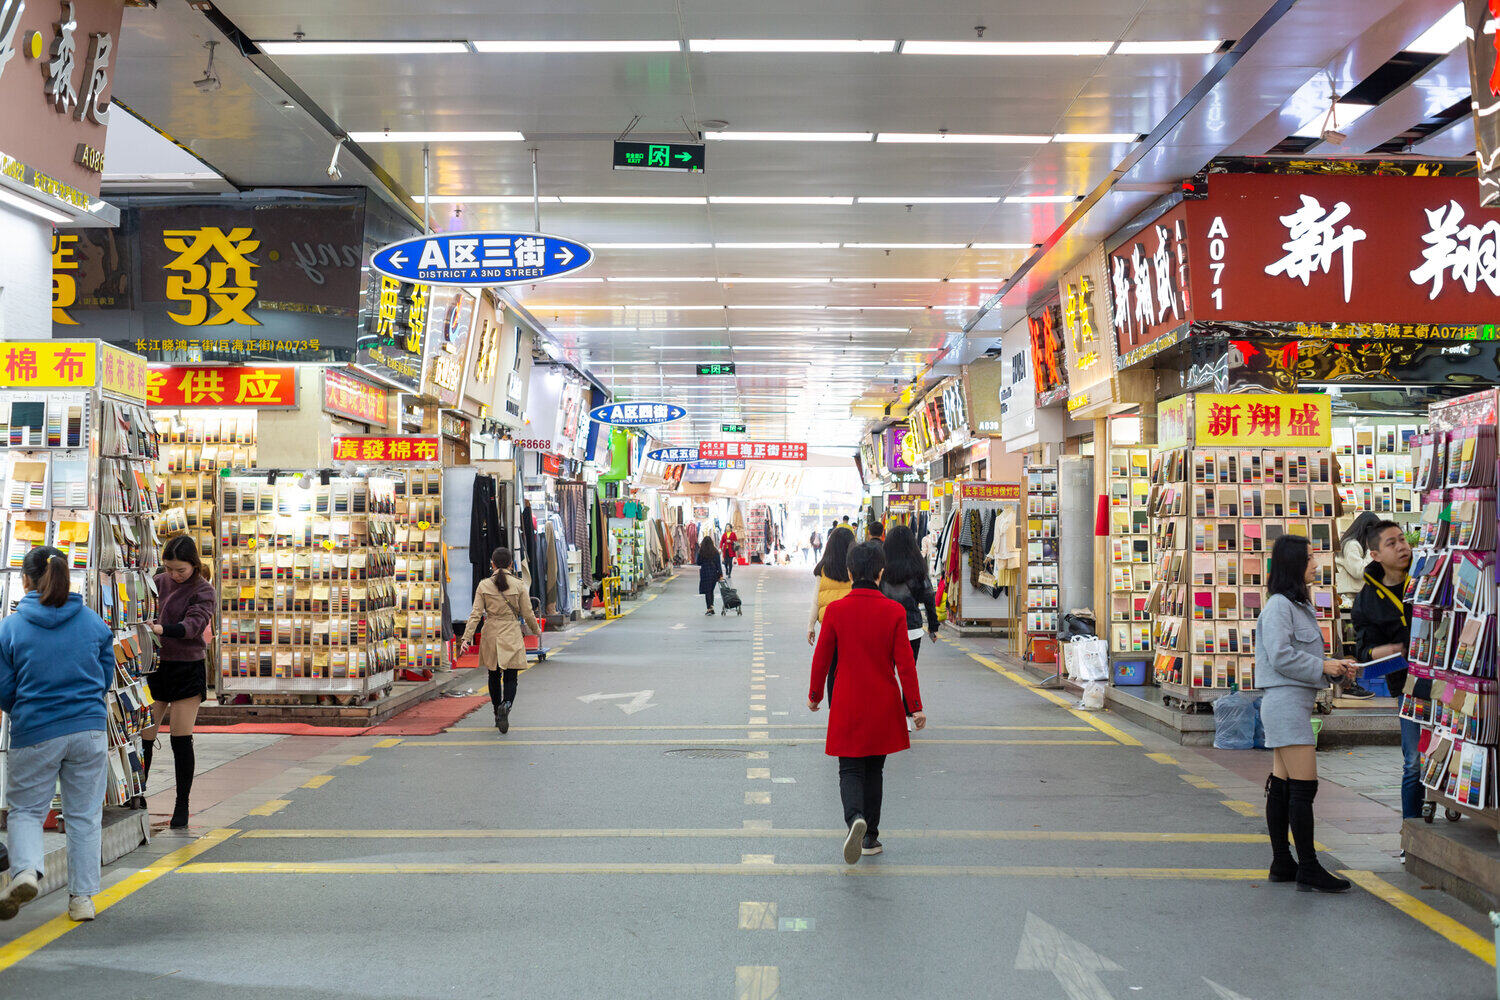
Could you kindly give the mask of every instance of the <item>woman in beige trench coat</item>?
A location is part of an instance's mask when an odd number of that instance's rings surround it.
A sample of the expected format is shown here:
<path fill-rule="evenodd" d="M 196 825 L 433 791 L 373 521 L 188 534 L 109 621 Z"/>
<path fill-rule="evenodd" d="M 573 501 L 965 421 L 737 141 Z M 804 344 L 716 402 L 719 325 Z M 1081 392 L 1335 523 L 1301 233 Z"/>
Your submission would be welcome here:
<path fill-rule="evenodd" d="M 510 572 L 513 558 L 510 549 L 498 548 L 491 554 L 495 575 L 483 580 L 478 586 L 459 652 L 462 657 L 479 634 L 480 665 L 488 671 L 488 689 L 493 704 L 497 729 L 504 735 L 509 730 L 509 714 L 516 696 L 519 674 L 529 666 L 524 645 L 524 635 L 541 635 L 541 629 L 534 615 L 529 594 L 522 582 Z M 478 625 L 482 618 L 484 623 L 481 632 Z"/>

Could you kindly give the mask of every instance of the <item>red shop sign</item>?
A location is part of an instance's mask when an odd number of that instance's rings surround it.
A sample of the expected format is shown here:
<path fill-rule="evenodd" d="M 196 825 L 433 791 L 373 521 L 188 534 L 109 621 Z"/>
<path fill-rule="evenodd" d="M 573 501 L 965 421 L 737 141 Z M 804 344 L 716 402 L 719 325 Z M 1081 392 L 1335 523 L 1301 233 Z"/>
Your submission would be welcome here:
<path fill-rule="evenodd" d="M 1196 321 L 1421 324 L 1492 324 L 1500 310 L 1500 211 L 1479 207 L 1479 185 L 1475 177 L 1409 177 L 1246 174 L 1211 174 L 1206 201 L 1187 203 Z"/>
<path fill-rule="evenodd" d="M 333 369 L 325 369 L 323 373 L 323 411 L 367 424 L 385 425 L 387 419 L 386 393 L 380 388 Z"/>
<path fill-rule="evenodd" d="M 1129 367 L 1176 341 L 1184 324 L 1193 318 L 1189 291 L 1188 210 L 1199 203 L 1182 203 L 1149 225 L 1109 255 L 1108 293 L 1117 345 L 1117 368 Z"/>
<path fill-rule="evenodd" d="M 147 371 L 146 401 L 149 406 L 188 407 L 293 409 L 297 407 L 297 385 L 296 368 L 290 367 L 157 366 L 151 366 Z"/>
<path fill-rule="evenodd" d="M 431 463 L 438 460 L 440 453 L 440 439 L 436 437 L 373 437 L 352 436 L 333 438 L 333 461 L 356 461 L 383 464 Z"/>
<path fill-rule="evenodd" d="M 699 460 L 739 459 L 804 461 L 807 457 L 807 444 L 787 442 L 706 441 L 699 444 Z"/>

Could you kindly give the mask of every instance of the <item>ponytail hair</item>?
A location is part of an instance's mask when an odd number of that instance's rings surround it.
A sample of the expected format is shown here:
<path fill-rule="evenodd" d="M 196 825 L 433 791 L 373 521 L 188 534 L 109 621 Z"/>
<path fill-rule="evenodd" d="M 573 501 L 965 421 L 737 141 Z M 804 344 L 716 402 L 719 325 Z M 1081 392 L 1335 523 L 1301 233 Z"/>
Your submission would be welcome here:
<path fill-rule="evenodd" d="M 513 564 L 513 555 L 510 549 L 502 547 L 492 551 L 491 561 L 495 572 L 492 579 L 500 593 L 507 593 L 509 589 L 509 571 Z"/>
<path fill-rule="evenodd" d="M 41 603 L 46 606 L 60 607 L 65 604 L 70 592 L 70 582 L 68 560 L 61 551 L 51 546 L 39 546 L 30 550 L 23 559 L 22 572 L 29 589 L 37 592 Z"/>
<path fill-rule="evenodd" d="M 163 549 L 162 560 L 187 563 L 193 567 L 196 576 L 206 580 L 207 574 L 202 563 L 195 541 L 190 535 L 179 535 L 169 540 Z"/>

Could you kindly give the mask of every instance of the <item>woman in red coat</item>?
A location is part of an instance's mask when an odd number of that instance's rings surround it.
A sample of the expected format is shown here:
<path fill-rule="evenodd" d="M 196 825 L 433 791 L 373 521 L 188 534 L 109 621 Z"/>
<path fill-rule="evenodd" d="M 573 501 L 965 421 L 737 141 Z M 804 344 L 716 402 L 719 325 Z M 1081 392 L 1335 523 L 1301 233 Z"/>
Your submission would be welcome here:
<path fill-rule="evenodd" d="M 837 660 L 825 754 L 839 758 L 840 789 L 848 832 L 843 849 L 844 861 L 854 865 L 862 855 L 882 853 L 878 832 L 883 786 L 883 768 L 887 755 L 910 748 L 906 722 L 909 708 L 915 730 L 926 726 L 903 606 L 883 595 L 878 586 L 885 562 L 881 545 L 867 541 L 850 549 L 846 563 L 853 583 L 852 592 L 828 606 L 814 652 L 808 704 L 814 713 L 820 709 L 827 673 Z"/>

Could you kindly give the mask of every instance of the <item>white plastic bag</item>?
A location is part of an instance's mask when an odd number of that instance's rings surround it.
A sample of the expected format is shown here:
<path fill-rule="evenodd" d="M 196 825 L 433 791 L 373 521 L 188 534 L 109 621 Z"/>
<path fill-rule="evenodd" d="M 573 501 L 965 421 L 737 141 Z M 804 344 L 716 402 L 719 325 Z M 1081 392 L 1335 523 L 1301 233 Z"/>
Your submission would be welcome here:
<path fill-rule="evenodd" d="M 1076 680 L 1086 681 L 1107 681 L 1111 678 L 1108 657 L 1108 643 L 1104 640 L 1096 638 L 1076 638 L 1063 645 L 1065 664 L 1071 677 Z"/>
<path fill-rule="evenodd" d="M 1105 706 L 1105 699 L 1108 684 L 1101 680 L 1088 680 L 1084 685 L 1080 706 L 1082 709 L 1091 711 L 1102 710 Z"/>

